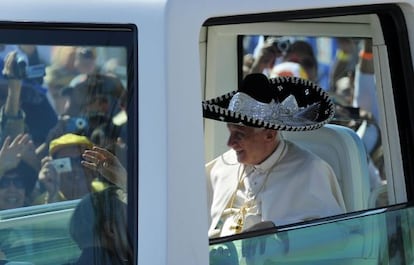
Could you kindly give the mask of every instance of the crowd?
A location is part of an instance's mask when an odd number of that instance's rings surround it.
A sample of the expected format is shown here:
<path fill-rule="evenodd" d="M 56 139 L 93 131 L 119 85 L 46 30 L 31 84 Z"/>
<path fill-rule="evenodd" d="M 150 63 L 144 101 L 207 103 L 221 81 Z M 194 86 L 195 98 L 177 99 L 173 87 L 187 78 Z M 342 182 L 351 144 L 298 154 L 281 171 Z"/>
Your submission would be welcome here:
<path fill-rule="evenodd" d="M 79 229 L 84 225 L 81 220 L 85 220 L 85 216 L 93 216 L 89 224 L 78 231 L 71 231 L 74 240 L 82 250 L 83 255 L 75 264 L 91 264 L 91 258 L 101 257 L 104 252 L 106 260 L 95 264 L 126 264 L 132 260 L 126 230 L 126 119 L 127 95 L 125 58 L 112 57 L 109 50 L 102 47 L 94 47 L 15 45 L 0 45 L 0 138 L 0 211 L 28 206 L 53 203 L 67 200 L 82 199 L 72 218 L 72 224 Z M 92 238 L 85 238 L 85 234 L 77 232 L 89 230 Z M 98 248 L 101 254 L 93 255 Z M 92 243 L 85 245 L 85 239 Z"/>
<path fill-rule="evenodd" d="M 317 49 L 305 38 L 301 38 L 266 36 L 247 36 L 244 48 L 243 72 L 245 76 L 252 73 L 262 73 L 271 78 L 281 76 L 294 76 L 317 83 L 327 91 L 335 103 L 335 116 L 331 123 L 343 125 L 353 129 L 362 139 L 367 151 L 370 175 L 371 189 L 374 189 L 386 183 L 383 167 L 383 158 L 380 131 L 380 120 L 377 101 L 374 70 L 373 64 L 372 43 L 371 39 L 333 38 L 331 47 L 318 47 L 329 50 L 333 47 L 331 62 L 328 71 L 321 71 Z M 324 78 L 328 78 L 328 83 L 325 87 L 320 83 Z"/>
<path fill-rule="evenodd" d="M 336 110 L 334 117 L 325 115 L 333 112 L 321 96 L 322 92 L 318 86 L 318 61 L 312 46 L 304 40 L 267 36 L 264 40 L 245 53 L 243 64 L 244 82 L 237 91 L 214 101 L 205 101 L 204 117 L 226 122 L 230 135 L 227 143 L 232 150 L 206 165 L 209 181 L 210 223 L 209 237 L 224 236 L 248 230 L 261 221 L 271 220 L 276 226 L 343 213 L 345 209 L 342 195 L 333 170 L 326 162 L 280 137 L 278 130 L 310 130 L 329 122 L 341 124 L 353 128 L 360 136 L 367 149 L 370 163 L 372 188 L 383 184 L 380 127 L 377 107 L 373 100 L 375 85 L 372 58 L 372 43 L 368 40 L 356 41 L 339 37 L 335 61 L 331 68 L 330 87 L 326 89 L 334 101 Z M 125 75 L 119 73 L 123 61 L 113 57 L 101 58 L 98 48 L 91 47 L 49 47 L 47 52 L 34 45 L 2 46 L 0 56 L 4 57 L 0 81 L 0 210 L 78 199 L 82 199 L 75 211 L 70 223 L 71 235 L 83 253 L 76 264 L 124 264 L 132 261 L 129 240 L 126 231 L 126 119 L 127 95 Z M 225 110 L 216 113 L 209 107 L 224 99 Z M 314 93 L 319 101 L 311 100 L 297 93 Z M 274 86 L 284 87 L 280 94 L 274 95 Z M 222 117 L 232 111 L 238 115 Z M 89 216 L 87 223 L 81 216 Z M 270 116 L 259 116 L 270 112 Z M 254 113 L 257 108 L 263 112 Z"/>
<path fill-rule="evenodd" d="M 2 57 L 0 90 L 2 91 L 0 113 L 0 143 L 2 147 L 0 157 L 0 177 L 2 200 L 0 210 L 64 200 L 78 199 L 92 191 L 101 189 L 106 186 L 108 181 L 98 174 L 81 165 L 81 155 L 87 149 L 97 146 L 105 148 L 121 158 L 125 157 L 125 148 L 126 120 L 113 122 L 113 118 L 120 113 L 125 113 L 127 93 L 124 76 L 115 74 L 114 58 L 107 56 L 106 61 L 99 57 L 103 52 L 96 47 L 52 46 L 45 53 L 45 47 L 30 45 L 2 45 Z M 14 175 L 22 180 L 25 185 L 19 185 L 14 181 L 8 181 L 10 175 Z M 20 199 L 14 199 L 18 194 L 9 190 L 20 189 Z M 24 171 L 20 168 L 28 168 L 31 172 Z M 107 66 L 106 62 L 110 62 L 111 67 Z M 21 186 L 25 186 L 24 193 Z"/>

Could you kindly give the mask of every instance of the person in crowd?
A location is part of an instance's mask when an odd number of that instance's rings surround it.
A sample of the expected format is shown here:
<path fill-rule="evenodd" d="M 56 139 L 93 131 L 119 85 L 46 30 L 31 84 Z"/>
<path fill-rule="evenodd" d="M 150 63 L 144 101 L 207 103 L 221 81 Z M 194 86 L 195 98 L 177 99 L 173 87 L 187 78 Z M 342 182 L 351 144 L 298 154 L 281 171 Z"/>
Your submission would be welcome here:
<path fill-rule="evenodd" d="M 55 139 L 51 141 L 49 148 L 49 156 L 45 157 L 42 162 L 42 167 L 39 173 L 39 181 L 42 189 L 38 191 L 33 204 L 42 204 L 60 201 L 78 199 L 93 191 L 101 190 L 106 186 L 105 182 L 100 180 L 98 175 L 93 171 L 86 168 L 81 165 L 82 155 L 86 149 L 92 149 L 93 143 L 87 137 L 69 133 Z"/>
<path fill-rule="evenodd" d="M 76 46 L 52 46 L 50 56 L 50 66 L 52 66 L 56 68 L 63 69 L 61 70 L 69 75 L 74 76 L 75 76 L 79 74 L 79 73 L 74 64 L 76 55 Z"/>
<path fill-rule="evenodd" d="M 76 76 L 62 67 L 55 65 L 51 65 L 46 68 L 46 75 L 44 78 L 44 84 L 47 89 L 47 95 L 48 99 L 56 114 L 59 117 L 64 114 L 65 107 L 67 104 L 68 98 L 62 95 L 62 90 L 69 85 L 70 81 Z"/>
<path fill-rule="evenodd" d="M 33 170 L 38 171 L 40 168 L 40 162 L 35 152 L 35 148 L 32 140 L 30 134 L 19 134 L 13 139 L 9 136 L 7 136 L 0 150 L 0 158 L 2 165 L 0 166 L 0 170 L 7 170 L 12 168 L 16 166 L 20 161 L 24 161 L 25 163 L 33 168 Z"/>
<path fill-rule="evenodd" d="M 278 73 L 284 70 L 279 68 L 275 69 L 279 64 L 288 62 L 292 64 L 286 64 L 282 68 L 290 67 L 290 71 L 300 71 L 299 75 L 306 79 L 316 82 L 318 78 L 318 66 L 315 54 L 311 45 L 305 41 L 299 40 L 292 42 L 288 39 L 281 37 L 267 37 L 263 43 L 257 55 L 253 57 L 253 62 L 248 60 L 247 59 L 249 55 L 245 55 L 246 60 L 243 66 L 243 70 L 244 74 L 253 73 L 262 73 L 269 77 L 273 77 L 278 76 Z M 286 76 L 286 72 L 281 74 Z M 292 63 L 299 64 L 296 66 Z M 291 69 L 300 68 L 296 70 Z"/>
<path fill-rule="evenodd" d="M 29 132 L 36 147 L 44 141 L 48 131 L 56 124 L 57 119 L 56 115 L 48 101 L 45 94 L 45 90 L 42 86 L 43 78 L 42 69 L 44 65 L 37 65 L 38 70 L 36 75 L 30 73 L 29 67 L 33 67 L 27 58 L 31 57 L 24 54 L 17 50 L 7 53 L 1 68 L 3 69 L 1 78 L 7 81 L 0 84 L 7 84 L 7 89 L 5 102 L 0 114 L 0 132 L 1 142 L 7 136 L 15 137 L 18 133 Z M 26 50 L 30 49 L 25 46 Z"/>
<path fill-rule="evenodd" d="M 30 143 L 30 139 L 28 135 L 20 134 L 13 139 L 9 137 L 6 138 L 0 150 L 0 210 L 16 208 L 30 205 L 30 195 L 33 189 L 37 179 L 36 174 L 37 171 L 25 160 L 25 154 L 27 147 Z"/>
<path fill-rule="evenodd" d="M 108 75 L 119 78 L 125 88 L 127 85 L 127 66 L 124 64 L 122 59 L 118 57 L 111 57 L 102 65 L 101 74 L 106 75 Z M 122 58 L 125 55 L 121 55 Z"/>
<path fill-rule="evenodd" d="M 372 155 L 381 144 L 380 133 L 379 128 L 380 124 L 376 92 L 376 88 L 373 61 L 372 46 L 372 39 L 363 39 L 360 45 L 355 44 L 353 40 L 348 38 L 338 38 L 337 42 L 339 46 L 335 62 L 333 66 L 331 80 L 332 85 L 331 89 L 337 103 L 348 108 L 357 110 L 360 119 L 368 122 L 365 133 L 361 135 L 368 153 Z M 344 102 L 343 92 L 349 91 L 349 98 Z M 357 46 L 361 47 L 359 51 Z M 346 90 L 343 89 L 345 86 Z"/>
<path fill-rule="evenodd" d="M 357 46 L 355 42 L 352 38 L 339 37 L 334 39 L 337 47 L 335 53 L 334 62 L 332 63 L 329 78 L 329 89 L 332 93 L 336 93 L 337 84 L 338 80 L 345 77 L 349 77 L 352 78 L 352 82 L 354 81 L 355 69 L 357 62 Z"/>
<path fill-rule="evenodd" d="M 301 65 L 305 71 L 308 79 L 313 82 L 317 82 L 318 78 L 318 65 L 316 57 L 312 47 L 308 42 L 301 40 L 297 40 L 290 44 L 288 49 L 283 57 L 283 62 L 292 62 L 297 63 Z"/>
<path fill-rule="evenodd" d="M 0 180 L 0 210 L 11 209 L 22 207 L 30 205 L 30 195 L 34 187 L 36 180 L 36 171 L 28 165 L 23 161 L 20 161 L 18 165 L 11 169 L 5 171 L 1 173 Z"/>
<path fill-rule="evenodd" d="M 95 48 L 91 47 L 77 47 L 76 50 L 75 57 L 74 66 L 77 70 L 79 74 L 91 74 L 98 73 L 101 71 L 100 70 L 96 61 L 97 57 L 97 52 Z"/>
<path fill-rule="evenodd" d="M 36 171 L 20 157 L 26 143 L 25 139 L 22 135 L 18 135 L 12 142 L 9 136 L 6 138 L 0 151 L 0 211 L 14 209 L 31 205 L 30 195 L 36 183 Z M 22 240 L 24 235 L 20 233 L 16 233 L 14 229 L 2 228 L 0 235 L 0 264 L 2 261 L 7 262 L 7 255 L 14 250 L 13 246 L 18 240 Z"/>
<path fill-rule="evenodd" d="M 268 78 L 260 72 L 246 76 L 238 90 L 202 103 L 204 118 L 226 122 L 230 134 L 226 144 L 232 149 L 206 164 L 210 223 L 209 234 L 210 238 L 240 233 L 264 222 L 271 222 L 277 226 L 344 213 L 346 211 L 342 194 L 333 169 L 322 159 L 292 142 L 286 141 L 280 136 L 280 130 L 289 130 L 300 131 L 317 129 L 332 119 L 334 113 L 333 106 L 326 93 L 319 87 L 309 81 L 292 77 Z"/>
<path fill-rule="evenodd" d="M 72 238 L 81 250 L 81 254 L 74 265 L 118 265 L 133 264 L 131 241 L 127 232 L 127 197 L 125 192 L 121 189 L 115 186 L 109 186 L 104 190 L 86 195 L 77 206 L 70 220 L 69 230 Z"/>
<path fill-rule="evenodd" d="M 3 70 L 3 75 L 8 76 L 8 80 L 7 84 L 8 88 L 7 96 L 4 104 L 0 110 L 0 122 L 1 142 L 4 142 L 5 137 L 9 136 L 13 138 L 19 134 L 25 132 L 25 115 L 24 111 L 20 107 L 20 101 L 22 86 L 22 79 L 18 77 L 18 73 L 15 72 L 16 68 L 16 62 L 17 52 L 13 51 L 9 53 L 5 59 L 5 64 Z"/>
<path fill-rule="evenodd" d="M 270 74 L 270 77 L 290 76 L 294 77 L 298 77 L 304 79 L 309 79 L 308 76 L 307 72 L 305 70 L 299 63 L 286 61 L 288 62 L 283 62 L 274 66 Z"/>
<path fill-rule="evenodd" d="M 361 51 L 359 55 L 357 46 L 354 40 L 347 38 L 337 38 L 338 49 L 335 62 L 333 66 L 331 77 L 331 95 L 335 103 L 336 109 L 335 117 L 332 123 L 339 124 L 353 129 L 363 141 L 367 151 L 367 155 L 370 177 L 370 186 L 372 191 L 385 183 L 381 176 L 385 175 L 381 171 L 381 163 L 375 156 L 375 150 L 381 150 L 380 128 L 377 119 L 373 113 L 377 107 L 376 101 L 374 75 L 372 58 L 372 43 L 368 40 L 362 40 Z M 357 103 L 358 97 L 363 99 L 361 104 Z M 358 85 L 363 80 L 369 84 Z M 365 51 L 369 55 L 363 56 Z M 355 90 L 356 84 L 358 88 Z"/>
<path fill-rule="evenodd" d="M 245 76 L 251 73 L 262 73 L 269 76 L 271 71 L 277 60 L 281 58 L 285 53 L 289 45 L 287 41 L 283 40 L 280 38 L 271 37 L 267 37 L 259 48 L 258 54 L 249 54 L 245 55 L 244 62 L 244 67 L 243 71 Z"/>
<path fill-rule="evenodd" d="M 86 136 L 96 145 L 109 149 L 115 152 L 120 139 L 126 139 L 125 134 L 126 132 L 125 123 L 116 123 L 113 118 L 120 110 L 124 108 L 125 97 L 123 96 L 126 92 L 119 79 L 111 76 L 96 74 L 87 75 L 83 74 L 74 78 L 68 87 L 64 88 L 62 92 L 68 99 L 68 103 L 64 112 L 55 127 L 49 133 L 43 148 L 47 148 L 51 140 L 67 133 L 73 133 Z"/>
<path fill-rule="evenodd" d="M 369 125 L 367 129 L 366 134 L 363 139 L 369 153 L 373 154 L 379 146 L 380 142 L 380 131 L 377 129 L 380 125 L 380 121 L 378 104 L 374 71 L 372 47 L 372 39 L 364 39 L 362 47 L 359 53 L 359 60 L 356 66 L 355 75 L 354 100 L 353 105 L 371 114 L 374 122 Z"/>

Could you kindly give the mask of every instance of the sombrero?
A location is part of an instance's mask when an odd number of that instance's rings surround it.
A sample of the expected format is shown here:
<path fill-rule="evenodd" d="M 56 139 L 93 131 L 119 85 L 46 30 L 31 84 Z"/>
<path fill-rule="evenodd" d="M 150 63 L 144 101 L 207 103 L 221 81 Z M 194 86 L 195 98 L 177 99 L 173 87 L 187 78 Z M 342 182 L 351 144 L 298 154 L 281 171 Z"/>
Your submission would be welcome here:
<path fill-rule="evenodd" d="M 301 131 L 314 130 L 321 127 L 332 119 L 334 115 L 334 105 L 326 92 L 311 81 L 291 76 L 283 76 L 268 79 L 264 74 L 255 73 L 246 76 L 239 89 L 218 97 L 208 100 L 202 102 L 203 112 L 203 117 L 229 123 L 239 124 L 247 126 L 288 131 Z"/>

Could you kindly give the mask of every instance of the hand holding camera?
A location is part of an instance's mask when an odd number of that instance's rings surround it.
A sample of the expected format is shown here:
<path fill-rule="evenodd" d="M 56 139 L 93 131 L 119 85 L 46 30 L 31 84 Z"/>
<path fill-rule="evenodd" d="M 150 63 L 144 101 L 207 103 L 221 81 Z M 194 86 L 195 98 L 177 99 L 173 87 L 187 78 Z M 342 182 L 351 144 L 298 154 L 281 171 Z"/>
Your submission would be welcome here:
<path fill-rule="evenodd" d="M 39 172 L 38 177 L 39 181 L 47 191 L 49 196 L 49 198 L 48 202 L 53 202 L 53 199 L 59 191 L 60 187 L 60 177 L 56 168 L 54 164 L 55 163 L 52 157 L 48 156 L 44 158 L 41 160 L 42 166 Z"/>
<path fill-rule="evenodd" d="M 6 78 L 10 80 L 11 79 L 20 80 L 24 79 L 25 71 L 24 69 L 26 65 L 26 63 L 22 61 L 22 58 L 18 55 L 17 51 L 13 51 L 9 53 L 5 56 L 4 63 L 4 67 L 2 73 Z"/>
<path fill-rule="evenodd" d="M 8 53 L 4 60 L 4 66 L 2 72 L 3 76 L 7 79 L 8 79 L 8 84 L 9 90 L 12 94 L 9 95 L 18 98 L 20 95 L 20 93 L 22 85 L 22 79 L 17 77 L 19 77 L 19 76 L 17 68 L 17 51 L 13 51 L 13 52 Z"/>
<path fill-rule="evenodd" d="M 26 55 L 17 51 L 12 51 L 6 55 L 4 62 L 4 67 L 2 73 L 7 79 L 12 80 L 36 79 L 43 78 L 45 74 L 45 65 L 41 64 L 37 65 L 29 65 L 28 59 Z"/>

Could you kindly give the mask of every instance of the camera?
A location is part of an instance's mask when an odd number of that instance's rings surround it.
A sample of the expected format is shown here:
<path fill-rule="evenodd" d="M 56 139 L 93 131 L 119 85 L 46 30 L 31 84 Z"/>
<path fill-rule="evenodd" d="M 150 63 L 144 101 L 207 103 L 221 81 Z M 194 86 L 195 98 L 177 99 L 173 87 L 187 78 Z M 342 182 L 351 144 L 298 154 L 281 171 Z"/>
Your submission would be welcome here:
<path fill-rule="evenodd" d="M 52 160 L 51 162 L 58 173 L 67 173 L 72 171 L 71 161 L 69 157 L 64 157 L 66 158 L 61 158 Z"/>
<path fill-rule="evenodd" d="M 47 67 L 43 64 L 31 65 L 28 64 L 28 60 L 27 59 L 24 55 L 18 54 L 17 55 L 15 61 L 14 77 L 21 80 L 25 79 L 34 80 L 39 79 L 44 77 L 46 73 L 45 68 Z"/>
<path fill-rule="evenodd" d="M 279 51 L 282 53 L 286 53 L 289 50 L 291 43 L 289 39 L 285 37 L 270 37 L 266 40 L 270 43 Z"/>
<path fill-rule="evenodd" d="M 88 122 L 85 118 L 81 117 L 72 117 L 68 119 L 66 123 L 66 132 L 82 132 L 87 130 L 88 128 Z"/>

